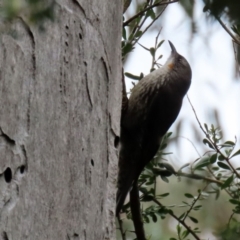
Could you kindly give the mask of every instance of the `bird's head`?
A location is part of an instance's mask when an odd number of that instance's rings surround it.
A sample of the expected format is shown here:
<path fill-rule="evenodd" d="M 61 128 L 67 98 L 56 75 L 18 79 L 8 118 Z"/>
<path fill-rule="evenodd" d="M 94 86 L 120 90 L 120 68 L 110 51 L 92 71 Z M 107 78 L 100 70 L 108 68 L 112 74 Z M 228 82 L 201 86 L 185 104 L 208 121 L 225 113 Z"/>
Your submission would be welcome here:
<path fill-rule="evenodd" d="M 179 78 L 183 79 L 187 81 L 191 81 L 191 68 L 189 64 L 186 59 L 177 52 L 176 49 L 173 44 L 169 41 L 169 44 L 172 50 L 171 54 L 166 63 L 165 62 L 165 67 L 167 67 L 167 72 L 172 74 Z"/>

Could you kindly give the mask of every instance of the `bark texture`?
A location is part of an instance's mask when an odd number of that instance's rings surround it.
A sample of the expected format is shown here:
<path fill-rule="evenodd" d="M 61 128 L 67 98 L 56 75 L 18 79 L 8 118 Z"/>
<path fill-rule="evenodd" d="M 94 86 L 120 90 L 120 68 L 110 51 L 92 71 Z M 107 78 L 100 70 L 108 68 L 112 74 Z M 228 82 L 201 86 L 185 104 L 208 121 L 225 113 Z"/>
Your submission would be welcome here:
<path fill-rule="evenodd" d="M 117 166 L 117 154 L 115 137 L 119 136 L 119 128 L 121 97 L 121 54 L 120 50 L 122 11 L 122 1 L 98 0 L 63 0 L 57 2 L 55 9 L 56 15 L 55 23 L 45 22 L 45 32 L 41 32 L 35 27 L 30 26 L 22 16 L 10 24 L 10 31 L 1 33 L 0 56 L 0 230 L 0 239 L 18 240 L 27 239 L 31 240 L 60 239 L 73 240 L 82 239 L 92 240 L 107 239 L 115 239 L 115 201 Z"/>

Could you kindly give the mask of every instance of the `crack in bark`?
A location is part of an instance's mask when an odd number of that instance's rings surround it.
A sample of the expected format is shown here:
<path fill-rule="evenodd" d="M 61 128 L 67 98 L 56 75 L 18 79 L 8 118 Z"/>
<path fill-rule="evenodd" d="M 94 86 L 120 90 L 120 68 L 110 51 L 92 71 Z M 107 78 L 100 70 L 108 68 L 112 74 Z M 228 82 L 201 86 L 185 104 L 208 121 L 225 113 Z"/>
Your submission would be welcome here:
<path fill-rule="evenodd" d="M 36 60 L 35 49 L 36 45 L 34 35 L 29 26 L 20 15 L 19 18 L 21 21 L 30 38 L 32 45 L 32 66 L 33 68 L 32 73 L 33 81 L 37 80 L 36 79 Z M 31 90 L 29 90 L 28 101 L 27 118 L 27 130 L 29 133 L 30 129 L 30 121 L 31 123 L 30 115 L 31 96 L 32 95 Z"/>
<path fill-rule="evenodd" d="M 1 135 L 6 142 L 7 143 L 11 146 L 14 146 L 15 144 L 15 140 L 11 139 L 8 135 L 4 133 L 1 127 L 0 128 L 0 137 Z"/>
<path fill-rule="evenodd" d="M 28 169 L 28 159 L 27 152 L 25 146 L 26 145 L 20 145 L 21 149 L 23 155 L 25 160 L 24 161 L 24 165 L 26 172 Z"/>
<path fill-rule="evenodd" d="M 83 14 L 86 19 L 87 19 L 87 17 L 84 9 L 77 0 L 72 0 L 73 4 L 77 6 Z"/>
<path fill-rule="evenodd" d="M 88 63 L 84 62 L 85 70 L 85 81 L 87 94 L 91 107 L 92 109 L 93 107 L 93 103 L 90 92 L 88 83 L 87 72 L 87 64 Z"/>

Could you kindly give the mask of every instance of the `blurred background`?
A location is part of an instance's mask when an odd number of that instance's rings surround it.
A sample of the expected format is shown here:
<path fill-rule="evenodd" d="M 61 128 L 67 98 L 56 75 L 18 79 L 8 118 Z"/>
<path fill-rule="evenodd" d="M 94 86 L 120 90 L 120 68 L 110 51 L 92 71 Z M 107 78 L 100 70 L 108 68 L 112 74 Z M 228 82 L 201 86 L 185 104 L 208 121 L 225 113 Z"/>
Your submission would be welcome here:
<path fill-rule="evenodd" d="M 178 52 L 188 60 L 191 66 L 193 75 L 192 82 L 188 95 L 195 109 L 201 123 L 214 124 L 214 126 L 220 127 L 223 140 L 228 140 L 235 141 L 235 137 L 240 140 L 240 113 L 239 109 L 240 95 L 240 83 L 239 70 L 231 36 L 225 31 L 218 21 L 214 20 L 208 13 L 203 11 L 205 5 L 204 1 L 200 0 L 192 1 L 186 0 L 179 3 L 169 4 L 164 12 L 148 31 L 138 42 L 146 48 L 154 47 L 156 36 L 160 30 L 159 41 L 166 40 L 158 50 L 157 55 L 164 55 L 158 62 L 163 65 L 171 52 L 167 39 L 173 42 Z M 165 158 L 177 169 L 185 163 L 189 163 L 194 161 L 205 153 L 207 149 L 202 142 L 204 135 L 197 122 L 192 109 L 186 97 L 185 97 L 181 111 L 178 118 L 169 131 L 173 132 L 167 151 L 173 153 Z M 224 236 L 224 229 L 232 213 L 232 209 L 230 204 L 226 204 L 229 198 L 223 191 L 219 199 L 215 201 L 215 196 L 209 196 L 208 201 L 202 201 L 203 208 L 196 215 L 199 221 L 198 228 L 200 225 L 201 233 L 199 236 L 203 239 L 215 240 L 216 239 L 240 239 L 240 226 L 237 227 L 236 235 L 232 235 Z M 158 178 L 158 190 L 160 194 L 168 192 L 172 195 L 161 201 L 167 205 L 181 205 L 186 191 L 196 195 L 196 189 L 203 187 L 205 185 L 200 181 L 174 177 L 169 177 L 169 184 Z M 134 50 L 124 61 L 124 71 L 139 76 L 142 72 L 145 76 L 150 72 L 152 61 L 152 55 L 137 43 Z M 158 239 L 168 239 L 176 234 L 176 226 L 177 222 L 172 217 L 168 217 L 155 223 L 151 223 L 147 225 L 146 231 L 153 240 Z M 139 6 L 144 1 L 136 0 L 132 0 L 132 3 L 125 13 L 125 19 L 128 19 L 136 13 Z M 222 20 L 230 30 L 233 22 L 230 16 L 222 15 Z M 134 80 L 127 77 L 125 77 L 126 84 L 128 92 L 133 86 Z M 127 221 L 125 227 L 129 230 L 133 230 L 131 221 Z M 181 208 L 174 208 L 175 212 L 180 214 L 182 210 Z M 239 159 L 233 165 L 240 167 Z M 134 235 L 129 234 L 129 239 L 133 239 Z M 193 227 L 194 223 L 188 222 Z M 240 5 L 238 9 L 240 17 Z M 237 149 L 240 145 L 238 140 Z M 190 235 L 187 239 L 192 239 Z"/>

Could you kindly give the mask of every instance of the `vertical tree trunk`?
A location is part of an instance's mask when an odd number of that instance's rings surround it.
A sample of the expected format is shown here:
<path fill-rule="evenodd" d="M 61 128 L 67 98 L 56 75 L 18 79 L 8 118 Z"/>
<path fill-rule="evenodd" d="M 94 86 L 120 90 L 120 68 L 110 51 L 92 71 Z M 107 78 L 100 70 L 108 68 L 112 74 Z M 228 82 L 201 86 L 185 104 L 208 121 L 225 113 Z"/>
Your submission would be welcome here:
<path fill-rule="evenodd" d="M 14 21 L 1 36 L 0 55 L 0 208 L 0 239 L 18 240 L 27 239 L 33 240 L 58 239 L 81 239 L 94 240 L 115 238 L 115 181 L 117 169 L 117 151 L 114 145 L 114 138 L 119 135 L 119 127 L 121 96 L 121 54 L 120 50 L 122 9 L 122 1 L 88 0 L 63 0 L 57 2 L 55 9 L 56 15 L 54 23 L 45 22 L 45 32 L 40 32 L 37 28 L 30 25 L 21 17 Z"/>

